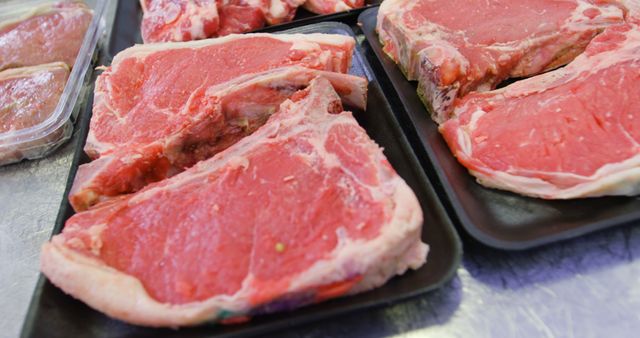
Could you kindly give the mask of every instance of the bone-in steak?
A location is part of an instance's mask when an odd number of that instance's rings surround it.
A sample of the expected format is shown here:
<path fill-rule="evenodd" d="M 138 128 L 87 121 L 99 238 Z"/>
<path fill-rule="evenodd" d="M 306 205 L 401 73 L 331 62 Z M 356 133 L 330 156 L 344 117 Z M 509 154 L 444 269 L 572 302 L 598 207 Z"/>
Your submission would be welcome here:
<path fill-rule="evenodd" d="M 608 195 L 634 195 L 640 193 L 640 30 L 635 26 L 625 25 L 609 28 L 590 43 L 585 52 L 564 68 L 512 84 L 504 88 L 490 92 L 469 94 L 456 105 L 454 118 L 441 125 L 441 131 L 458 160 L 470 170 L 482 184 L 527 195 L 551 199 L 559 199 Z"/>
<path fill-rule="evenodd" d="M 624 7 L 611 1 L 567 0 L 505 0 L 483 1 L 453 0 L 385 0 L 380 8 L 377 24 L 377 30 L 385 50 L 399 65 L 409 80 L 418 80 L 418 92 L 425 104 L 432 109 L 433 117 L 439 123 L 449 118 L 453 100 L 475 90 L 484 91 L 492 89 L 506 78 L 528 76 L 558 67 L 570 61 L 582 51 L 593 37 L 609 25 L 622 23 L 624 16 Z"/>
<path fill-rule="evenodd" d="M 115 57 L 112 66 L 97 78 L 93 114 L 85 151 L 93 158 L 99 158 L 96 162 L 81 166 L 69 199 L 76 210 L 83 210 L 108 196 L 135 191 L 148 183 L 170 176 L 212 155 L 253 130 L 294 90 L 299 89 L 300 82 L 295 79 L 285 79 L 265 89 L 263 95 L 247 95 L 248 102 L 235 108 L 234 118 L 229 119 L 219 104 L 222 91 L 238 89 L 224 83 L 241 76 L 250 77 L 255 73 L 287 65 L 300 65 L 310 68 L 341 72 L 347 72 L 355 42 L 351 37 L 324 34 L 286 35 L 255 34 L 251 35 L 234 35 L 223 38 L 195 42 L 136 46 L 122 52 Z"/>
<path fill-rule="evenodd" d="M 42 270 L 51 281 L 66 292 L 108 315 L 131 323 L 155 326 L 178 326 L 287 309 L 380 286 L 393 276 L 423 265 L 428 247 L 421 241 L 422 213 L 415 195 L 388 163 L 381 150 L 366 134 L 349 112 L 342 112 L 340 100 L 327 80 L 318 77 L 307 90 L 295 94 L 257 131 L 224 151 L 178 175 L 149 186 L 137 193 L 109 201 L 69 218 L 63 231 L 43 247 Z"/>

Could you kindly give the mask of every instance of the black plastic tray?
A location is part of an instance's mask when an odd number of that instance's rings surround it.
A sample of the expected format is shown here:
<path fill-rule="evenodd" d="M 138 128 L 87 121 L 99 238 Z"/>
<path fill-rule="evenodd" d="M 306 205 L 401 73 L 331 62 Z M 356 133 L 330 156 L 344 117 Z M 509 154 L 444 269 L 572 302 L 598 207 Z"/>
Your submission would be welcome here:
<path fill-rule="evenodd" d="M 416 93 L 416 83 L 407 80 L 396 65 L 383 51 L 375 30 L 378 8 L 372 8 L 361 13 L 358 22 L 367 39 L 364 49 L 372 48 L 398 97 L 393 97 L 390 89 L 385 93 L 392 102 L 399 102 L 398 106 L 394 106 L 406 134 L 415 146 L 416 152 L 423 162 L 439 193 L 445 197 L 454 219 L 474 238 L 487 245 L 502 249 L 524 249 L 564 239 L 576 237 L 589 232 L 640 220 L 640 197 L 609 197 L 560 201 L 554 201 L 531 198 L 507 192 L 482 187 L 453 156 L 438 131 L 436 123 L 431 120 L 427 111 Z"/>
<path fill-rule="evenodd" d="M 362 54 L 357 49 L 350 73 L 368 77 L 370 81 L 369 89 L 368 108 L 366 112 L 353 112 L 358 121 L 372 138 L 381 146 L 390 162 L 416 193 L 424 212 L 423 240 L 431 246 L 427 263 L 417 271 L 411 271 L 402 276 L 395 277 L 382 287 L 359 295 L 333 300 L 299 309 L 291 312 L 268 315 L 254 318 L 248 323 L 233 326 L 207 325 L 177 330 L 165 329 L 151 329 L 130 325 L 109 318 L 65 294 L 40 275 L 22 332 L 22 337 L 208 337 L 263 334 L 354 310 L 393 303 L 437 288 L 453 276 L 461 258 L 461 246 L 460 241 L 444 209 L 424 174 L 386 99 Z M 82 150 L 87 134 L 91 112 L 88 108 L 82 116 L 79 139 L 66 190 L 53 233 L 57 235 L 62 229 L 65 222 L 73 213 L 66 197 L 73 181 L 79 164 L 86 163 L 88 159 Z M 287 32 L 311 33 L 316 32 L 341 34 L 355 36 L 348 26 L 338 23 L 321 23 L 315 25 L 300 27 Z M 108 62 L 109 56 L 103 56 L 103 62 Z M 120 45 L 120 49 L 128 47 Z"/>
<path fill-rule="evenodd" d="M 124 45 L 130 46 L 136 43 L 142 43 L 139 27 L 142 19 L 142 10 L 137 1 L 129 0 L 118 0 L 118 7 L 116 19 L 114 26 L 114 35 L 119 35 Z M 330 21 L 344 21 L 344 19 L 350 19 L 355 23 L 359 14 L 365 10 L 380 4 L 383 0 L 365 0 L 365 6 L 360 8 L 328 15 L 318 15 L 310 12 L 301 7 L 298 8 L 293 21 L 271 26 L 267 26 L 255 31 L 258 32 L 270 32 L 292 28 L 314 23 Z M 129 32 L 134 34 L 116 34 L 121 31 Z M 131 26 L 136 26 L 136 30 L 132 33 Z M 118 24 L 124 24 L 124 27 Z"/>

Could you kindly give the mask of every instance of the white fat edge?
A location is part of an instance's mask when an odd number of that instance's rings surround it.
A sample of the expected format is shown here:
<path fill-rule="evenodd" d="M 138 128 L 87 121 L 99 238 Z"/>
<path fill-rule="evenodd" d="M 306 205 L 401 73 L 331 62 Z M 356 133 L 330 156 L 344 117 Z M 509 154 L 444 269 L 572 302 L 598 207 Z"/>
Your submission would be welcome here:
<path fill-rule="evenodd" d="M 208 38 L 204 31 L 204 21 L 219 17 L 218 16 L 217 6 L 200 7 L 190 2 L 187 6 L 187 16 L 191 22 L 190 31 L 191 36 L 195 39 L 202 38 Z"/>
<path fill-rule="evenodd" d="M 608 195 L 636 195 L 640 193 L 640 153 L 622 162 L 608 164 L 600 168 L 592 175 L 587 177 L 569 173 L 557 172 L 528 171 L 532 174 L 541 173 L 548 175 L 553 175 L 557 178 L 565 178 L 575 180 L 580 180 L 584 182 L 568 188 L 560 188 L 542 179 L 521 176 L 507 172 L 493 170 L 485 168 L 481 171 L 469 170 L 476 177 L 481 184 L 491 188 L 495 188 L 512 191 L 524 195 L 552 199 L 566 199 L 586 197 L 594 197 Z"/>
<path fill-rule="evenodd" d="M 390 219 L 381 227 L 379 235 L 373 239 L 369 240 L 358 239 L 354 240 L 349 238 L 346 233 L 339 234 L 339 243 L 327 258 L 316 262 L 309 268 L 295 278 L 290 285 L 290 291 L 302 290 L 329 284 L 359 275 L 364 277 L 350 293 L 361 292 L 381 285 L 394 275 L 401 274 L 409 268 L 417 268 L 425 262 L 428 249 L 427 245 L 421 242 L 420 236 L 423 218 L 421 209 L 413 192 L 403 181 L 398 181 L 394 193 L 390 198 L 394 205 Z M 423 257 L 415 257 L 417 253 Z"/>
<path fill-rule="evenodd" d="M 114 317 L 131 322 L 146 325 L 181 326 L 200 323 L 212 319 L 216 320 L 223 310 L 240 314 L 245 313 L 250 309 L 250 305 L 245 301 L 236 297 L 222 295 L 213 297 L 203 301 L 199 301 L 183 304 L 162 303 L 154 299 L 149 295 L 139 279 L 106 265 L 103 261 L 84 255 L 71 249 L 53 242 L 44 244 L 42 270 L 57 286 L 93 307 Z M 95 292 L 96 285 L 101 287 L 100 292 Z"/>
<path fill-rule="evenodd" d="M 479 109 L 472 113 L 470 121 L 468 125 L 467 126 L 468 130 L 467 128 L 469 134 L 473 132 L 477 128 L 477 124 L 480 118 L 482 118 L 487 112 L 481 109 Z"/>
<path fill-rule="evenodd" d="M 15 8 L 4 9 L 10 13 L 2 13 L 2 19 L 0 19 L 0 30 L 7 26 L 15 24 L 28 19 L 32 17 L 41 15 L 53 12 L 59 11 L 59 9 L 53 7 L 55 2 L 51 0 L 51 2 L 38 5 L 34 7 L 20 6 L 15 6 Z M 10 16 L 12 18 L 4 20 L 5 18 Z"/>
<path fill-rule="evenodd" d="M 366 103 L 367 80 L 363 78 L 347 74 L 338 73 L 316 70 L 298 66 L 289 66 L 291 67 L 277 68 L 260 73 L 244 75 L 229 82 L 211 87 L 207 89 L 206 94 L 210 96 L 223 96 L 250 86 L 257 85 L 268 87 L 293 86 L 300 87 L 307 87 L 315 77 L 322 77 L 326 79 L 335 87 L 347 87 L 352 92 L 347 95 L 342 95 L 338 93 L 341 97 L 342 101 L 353 105 L 359 108 L 363 108 Z"/>
<path fill-rule="evenodd" d="M 321 33 L 303 34 L 280 34 L 258 33 L 252 33 L 248 34 L 232 34 L 221 37 L 208 39 L 179 42 L 170 42 L 143 44 L 137 44 L 122 51 L 115 56 L 112 63 L 112 67 L 116 68 L 123 59 L 133 57 L 142 59 L 151 54 L 163 51 L 177 49 L 196 49 L 216 45 L 223 44 L 233 40 L 249 39 L 256 37 L 264 37 L 292 43 L 299 41 L 308 41 L 340 47 L 346 44 L 355 45 L 355 41 L 352 37 L 338 34 L 325 34 Z"/>
<path fill-rule="evenodd" d="M 288 13 L 285 4 L 280 0 L 270 0 L 269 10 L 268 11 L 270 15 L 274 18 L 281 18 L 286 17 Z"/>
<path fill-rule="evenodd" d="M 470 136 L 467 132 L 462 129 L 464 128 L 457 128 L 456 135 L 458 144 L 460 149 L 465 156 L 470 157 L 472 156 L 473 150 L 472 142 L 471 141 Z M 457 157 L 461 154 L 456 154 Z"/>
<path fill-rule="evenodd" d="M 607 23 L 616 24 L 623 22 L 624 18 L 624 14 L 621 8 L 620 8 L 613 3 L 604 4 L 597 6 L 583 0 L 578 0 L 577 5 L 570 17 L 565 23 L 562 28 L 565 28 L 572 31 L 582 31 L 591 27 L 601 27 L 602 25 Z M 584 11 L 590 9 L 596 9 L 601 13 L 592 19 L 583 14 Z M 617 18 L 618 20 L 613 20 Z"/>
<path fill-rule="evenodd" d="M 16 78 L 21 78 L 31 76 L 39 73 L 46 72 L 52 72 L 58 70 L 64 70 L 69 73 L 69 68 L 66 63 L 60 62 L 53 62 L 51 63 L 26 67 L 12 68 L 0 71 L 0 80 L 6 80 Z"/>

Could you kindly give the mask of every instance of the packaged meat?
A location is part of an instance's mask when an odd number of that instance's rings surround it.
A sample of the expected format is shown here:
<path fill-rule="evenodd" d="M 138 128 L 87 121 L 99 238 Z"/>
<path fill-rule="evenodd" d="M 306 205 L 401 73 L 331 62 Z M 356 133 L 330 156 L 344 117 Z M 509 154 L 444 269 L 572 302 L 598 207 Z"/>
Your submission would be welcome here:
<path fill-rule="evenodd" d="M 12 2 L 0 5 L 0 64 L 0 68 L 7 68 L 2 74 L 14 74 L 27 73 L 31 70 L 51 68 L 71 70 L 62 90 L 58 91 L 59 77 L 55 77 L 56 89 L 37 93 L 31 93 L 32 97 L 38 97 L 39 102 L 28 115 L 18 118 L 8 118 L 7 111 L 13 111 L 17 106 L 16 100 L 4 101 L 0 109 L 3 113 L 2 120 L 5 125 L 0 131 L 0 165 L 43 157 L 70 138 L 73 128 L 73 117 L 77 112 L 82 99 L 80 94 L 86 86 L 86 77 L 97 43 L 104 30 L 103 17 L 108 1 L 98 1 L 93 8 L 82 3 L 74 1 L 55 2 L 51 1 L 33 0 L 29 1 Z M 6 86 L 0 88 L 0 96 L 7 97 L 19 89 L 5 81 Z M 46 92 L 58 98 L 54 103 L 51 97 L 46 97 Z M 23 97 L 28 97 L 23 87 L 20 92 Z M 85 22 L 88 18 L 90 22 L 87 29 Z M 64 67 L 54 62 L 64 63 Z"/>
<path fill-rule="evenodd" d="M 58 2 L 48 2 L 33 6 L 23 2 L 20 6 L 2 8 L 0 18 L 0 70 L 15 67 L 30 66 L 54 62 L 64 62 L 71 68 L 74 64 L 88 28 L 92 20 L 93 12 L 85 3 L 73 1 L 62 1 Z"/>

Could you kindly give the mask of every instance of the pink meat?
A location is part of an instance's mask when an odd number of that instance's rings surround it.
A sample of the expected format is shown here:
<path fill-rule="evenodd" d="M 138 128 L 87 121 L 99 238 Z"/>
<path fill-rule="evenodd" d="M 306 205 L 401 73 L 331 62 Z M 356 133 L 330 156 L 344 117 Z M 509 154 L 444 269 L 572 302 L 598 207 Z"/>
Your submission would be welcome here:
<path fill-rule="evenodd" d="M 219 11 L 221 14 L 221 21 L 220 28 L 216 34 L 218 36 L 225 36 L 231 34 L 249 32 L 264 27 L 266 24 L 266 20 L 260 7 L 256 7 L 252 2 L 244 0 L 227 0 L 227 1 L 218 1 Z"/>
<path fill-rule="evenodd" d="M 16 17 L 17 20 L 0 23 L 0 70 L 16 67 L 32 66 L 54 62 L 63 62 L 72 67 L 83 41 L 85 33 L 92 19 L 92 12 L 82 3 L 68 1 L 50 4 L 46 4 L 36 8 L 25 16 Z"/>
<path fill-rule="evenodd" d="M 590 43 L 585 52 L 564 68 L 512 84 L 502 89 L 490 92 L 469 94 L 457 104 L 454 112 L 457 117 L 445 122 L 440 129 L 456 157 L 485 185 L 541 198 L 558 199 L 607 195 L 634 195 L 640 191 L 640 113 L 638 107 L 640 96 L 640 30 L 635 26 L 625 25 L 609 28 Z"/>
<path fill-rule="evenodd" d="M 294 94 L 259 130 L 217 155 L 172 178 L 151 185 L 137 193 L 104 203 L 89 211 L 78 213 L 68 220 L 63 231 L 43 247 L 42 270 L 54 284 L 93 307 L 119 319 L 138 324 L 157 326 L 177 326 L 286 309 L 380 286 L 393 276 L 424 264 L 427 247 L 420 239 L 422 212 L 414 194 L 388 163 L 379 147 L 368 137 L 349 112 L 343 112 L 340 100 L 327 80 L 318 77 L 307 90 Z M 93 292 L 95 285 L 101 285 L 101 292 Z"/>
<path fill-rule="evenodd" d="M 49 117 L 54 112 L 66 84 L 70 72 L 65 63 L 52 63 L 38 66 L 11 69 L 0 72 L 0 133 L 5 133 L 31 127 L 41 123 Z"/>
<path fill-rule="evenodd" d="M 324 15 L 336 13 L 358 8 L 365 6 L 365 0 L 306 0 L 304 4 L 304 8 L 314 13 Z"/>
<path fill-rule="evenodd" d="M 216 4 L 216 0 L 140 0 L 141 6 L 143 10 L 143 17 L 141 25 L 141 35 L 145 43 L 158 42 L 181 41 L 187 41 L 207 38 L 212 36 L 217 32 L 220 21 Z"/>
<path fill-rule="evenodd" d="M 626 8 L 612 1 L 573 0 L 528 0 L 524 1 L 504 0 L 491 1 L 441 0 L 387 0 L 380 7 L 377 28 L 386 53 L 398 63 L 409 80 L 418 80 L 418 93 L 432 112 L 433 118 L 440 123 L 449 118 L 454 100 L 472 91 L 484 91 L 492 89 L 498 84 L 509 77 L 522 77 L 537 74 L 565 64 L 581 53 L 592 38 L 606 27 L 623 23 Z"/>
<path fill-rule="evenodd" d="M 135 191 L 147 184 L 175 174 L 227 147 L 241 137 L 253 131 L 292 91 L 298 89 L 284 79 L 282 86 L 269 87 L 250 96 L 248 107 L 233 108 L 235 118 L 230 118 L 218 92 L 224 91 L 227 98 L 235 88 L 226 83 L 237 78 L 288 65 L 299 65 L 314 69 L 347 72 L 355 42 L 352 38 L 338 35 L 277 35 L 259 34 L 233 36 L 222 39 L 176 44 L 170 48 L 142 45 L 131 48 L 117 55 L 112 65 L 97 79 L 93 114 L 85 150 L 96 161 L 80 166 L 69 200 L 76 210 L 83 210 L 107 197 Z"/>

